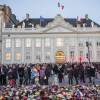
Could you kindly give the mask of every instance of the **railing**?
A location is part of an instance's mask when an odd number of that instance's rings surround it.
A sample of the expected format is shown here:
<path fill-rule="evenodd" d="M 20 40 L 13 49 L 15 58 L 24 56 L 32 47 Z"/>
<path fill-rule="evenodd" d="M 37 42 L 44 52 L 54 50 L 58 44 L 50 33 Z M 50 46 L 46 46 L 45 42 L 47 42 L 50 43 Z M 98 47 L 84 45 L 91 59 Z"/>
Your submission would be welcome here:
<path fill-rule="evenodd" d="M 80 27 L 76 28 L 76 31 L 81 32 L 100 32 L 100 27 Z"/>
<path fill-rule="evenodd" d="M 14 32 L 12 33 L 17 32 L 36 32 L 36 29 L 34 28 L 3 28 L 3 30 L 1 31 L 6 32 L 12 32 L 10 33 Z"/>
<path fill-rule="evenodd" d="M 44 28 L 4 28 L 3 27 L 2 32 L 8 33 L 6 32 L 15 33 L 13 32 L 20 33 L 18 32 L 22 33 L 24 32 L 25 33 L 30 32 L 34 33 L 33 32 L 39 33 L 46 29 L 46 27 Z M 100 28 L 98 27 L 93 27 L 85 28 L 87 27 L 80 28 L 82 27 L 79 27 L 75 28 L 71 28 L 74 30 L 78 32 L 100 32 Z M 59 31 L 58 30 L 58 32 L 59 32 Z"/>

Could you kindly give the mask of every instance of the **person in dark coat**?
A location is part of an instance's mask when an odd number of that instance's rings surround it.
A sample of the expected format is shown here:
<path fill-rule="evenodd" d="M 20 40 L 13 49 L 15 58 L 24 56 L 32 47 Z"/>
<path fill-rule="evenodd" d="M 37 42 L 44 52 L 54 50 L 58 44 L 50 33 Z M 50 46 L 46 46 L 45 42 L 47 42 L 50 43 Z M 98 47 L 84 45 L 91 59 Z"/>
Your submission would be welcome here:
<path fill-rule="evenodd" d="M 15 81 L 15 83 L 18 78 L 18 70 L 17 66 L 13 65 L 13 76 Z"/>
<path fill-rule="evenodd" d="M 24 65 L 20 65 L 18 69 L 19 78 L 19 82 L 21 86 L 23 84 L 24 72 Z"/>
<path fill-rule="evenodd" d="M 58 67 L 58 75 L 59 83 L 62 83 L 62 81 L 64 77 L 63 76 L 64 70 L 64 66 L 62 66 L 61 63 Z"/>
<path fill-rule="evenodd" d="M 24 82 L 22 82 L 26 85 L 28 85 L 28 79 L 29 78 L 28 74 L 29 76 L 28 71 L 26 66 L 24 69 Z"/>
<path fill-rule="evenodd" d="M 56 64 L 55 63 L 53 70 L 54 74 L 58 74 L 58 68 Z"/>
<path fill-rule="evenodd" d="M 6 66 L 5 66 L 1 64 L 0 67 L 0 85 L 6 85 L 7 83 L 6 77 L 7 75 L 7 70 Z"/>
<path fill-rule="evenodd" d="M 76 83 L 77 85 L 78 83 L 79 71 L 79 70 L 76 64 L 75 64 L 73 69 L 73 73 Z"/>
<path fill-rule="evenodd" d="M 89 83 L 93 82 L 91 80 L 91 67 L 89 66 L 87 66 L 86 70 L 87 78 L 89 79 Z"/>
<path fill-rule="evenodd" d="M 48 78 L 50 77 L 51 73 L 51 69 L 46 63 L 45 68 L 46 66 L 45 71 L 45 75 L 44 80 L 45 78 L 45 85 L 48 85 Z"/>
<path fill-rule="evenodd" d="M 28 76 L 28 84 L 32 83 L 31 82 L 31 69 L 30 65 L 27 66 Z"/>
<path fill-rule="evenodd" d="M 85 72 L 84 67 L 81 63 L 79 66 L 79 71 L 80 81 L 84 83 L 85 83 Z"/>
<path fill-rule="evenodd" d="M 91 76 L 91 80 L 92 84 L 96 85 L 95 84 L 95 76 L 96 70 L 94 66 L 92 65 L 91 64 L 90 72 Z"/>
<path fill-rule="evenodd" d="M 73 70 L 71 66 L 67 69 L 68 77 L 68 81 L 69 85 L 72 85 L 73 83 Z"/>

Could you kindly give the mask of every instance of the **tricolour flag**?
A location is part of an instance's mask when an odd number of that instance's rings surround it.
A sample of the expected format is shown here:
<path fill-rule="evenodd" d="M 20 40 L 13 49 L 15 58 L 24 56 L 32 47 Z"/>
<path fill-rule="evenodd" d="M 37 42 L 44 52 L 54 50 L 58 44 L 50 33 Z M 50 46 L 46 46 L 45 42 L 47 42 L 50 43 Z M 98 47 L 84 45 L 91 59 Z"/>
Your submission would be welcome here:
<path fill-rule="evenodd" d="M 58 7 L 60 7 L 60 2 L 58 2 Z"/>
<path fill-rule="evenodd" d="M 61 9 L 63 10 L 64 9 L 64 5 L 61 5 Z"/>

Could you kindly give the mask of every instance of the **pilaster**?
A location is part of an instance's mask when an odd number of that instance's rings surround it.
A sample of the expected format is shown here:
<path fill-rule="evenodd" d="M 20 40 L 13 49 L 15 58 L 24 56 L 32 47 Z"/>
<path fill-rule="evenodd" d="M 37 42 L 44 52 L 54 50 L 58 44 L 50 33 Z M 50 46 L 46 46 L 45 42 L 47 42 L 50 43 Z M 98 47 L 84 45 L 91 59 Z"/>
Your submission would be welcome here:
<path fill-rule="evenodd" d="M 32 63 L 35 63 L 35 57 L 34 54 L 35 56 L 34 48 L 35 44 L 34 46 L 34 39 L 32 39 Z"/>
<path fill-rule="evenodd" d="M 41 59 L 42 57 L 42 64 L 44 61 L 44 38 L 41 38 L 42 44 L 41 43 L 42 47 L 42 54 L 41 52 L 42 56 Z"/>
<path fill-rule="evenodd" d="M 26 63 L 24 62 L 25 60 L 25 56 L 23 55 L 25 55 L 24 51 L 25 47 L 24 42 L 24 38 L 22 38 L 22 63 Z"/>
<path fill-rule="evenodd" d="M 14 49 L 15 45 L 14 47 L 14 38 L 12 38 L 11 41 L 11 48 L 12 46 L 11 51 L 12 59 L 11 63 L 14 63 L 15 61 L 14 56 L 16 55 Z"/>

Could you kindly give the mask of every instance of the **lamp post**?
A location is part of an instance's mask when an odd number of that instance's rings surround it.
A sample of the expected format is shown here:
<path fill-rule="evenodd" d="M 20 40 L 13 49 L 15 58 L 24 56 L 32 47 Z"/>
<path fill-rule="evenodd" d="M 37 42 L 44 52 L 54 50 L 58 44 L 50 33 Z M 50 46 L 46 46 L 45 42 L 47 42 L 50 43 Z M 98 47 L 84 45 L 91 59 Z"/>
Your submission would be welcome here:
<path fill-rule="evenodd" d="M 86 55 L 89 61 L 90 64 L 90 52 L 89 48 L 90 50 L 89 43 L 90 42 L 86 42 L 86 46 L 88 50 L 88 51 L 87 55 Z"/>
<path fill-rule="evenodd" d="M 0 15 L 0 63 L 2 63 L 2 20 Z"/>

